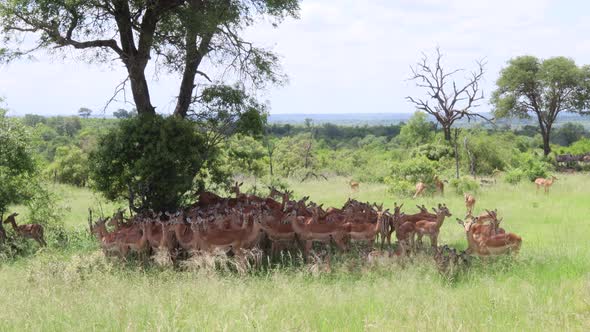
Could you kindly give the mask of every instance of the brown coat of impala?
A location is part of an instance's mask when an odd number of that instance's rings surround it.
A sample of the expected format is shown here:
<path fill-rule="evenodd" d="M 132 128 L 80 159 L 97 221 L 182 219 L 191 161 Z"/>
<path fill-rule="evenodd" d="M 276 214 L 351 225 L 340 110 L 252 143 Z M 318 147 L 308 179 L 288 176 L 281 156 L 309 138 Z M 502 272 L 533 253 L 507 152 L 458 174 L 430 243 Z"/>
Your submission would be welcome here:
<path fill-rule="evenodd" d="M 479 224 L 474 219 L 467 222 L 457 219 L 458 223 L 464 227 L 468 243 L 468 247 L 467 251 L 478 256 L 489 256 L 500 255 L 510 253 L 518 253 L 522 243 L 522 238 L 513 233 L 504 233 L 488 236 L 488 232 L 481 229 L 485 225 Z"/>
<path fill-rule="evenodd" d="M 12 226 L 16 234 L 24 238 L 28 238 L 33 239 L 37 242 L 42 246 L 46 246 L 47 244 L 44 239 L 44 231 L 42 226 L 38 224 L 31 224 L 17 225 L 16 222 L 15 217 L 18 216 L 18 213 L 13 213 L 7 217 L 7 219 L 2 223 L 6 224 L 10 223 Z"/>
<path fill-rule="evenodd" d="M 439 204 L 438 209 L 433 209 L 436 213 L 436 221 L 428 220 L 422 220 L 415 223 L 415 226 L 418 243 L 421 244 L 423 236 L 428 236 L 430 239 L 431 245 L 433 248 L 437 247 L 438 237 L 439 233 L 444 221 L 445 217 L 451 216 L 451 214 L 446 206 Z"/>
<path fill-rule="evenodd" d="M 466 205 L 467 214 L 471 214 L 473 213 L 473 209 L 476 202 L 476 200 L 474 196 L 470 194 L 466 193 L 464 195 L 465 206 Z"/>
<path fill-rule="evenodd" d="M 292 226 L 299 239 L 304 242 L 304 257 L 306 260 L 312 247 L 312 242 L 329 243 L 332 241 L 342 250 L 346 250 L 345 240 L 347 235 L 345 228 L 338 224 L 329 224 L 313 222 L 305 222 L 315 217 L 307 218 L 298 217 L 292 221 Z"/>
<path fill-rule="evenodd" d="M 548 179 L 542 178 L 538 178 L 534 181 L 536 185 L 537 193 L 541 186 L 542 188 L 543 186 L 545 194 L 546 193 L 548 193 L 549 189 L 553 184 L 554 181 L 558 179 L 556 178 L 558 177 L 552 176 Z"/>

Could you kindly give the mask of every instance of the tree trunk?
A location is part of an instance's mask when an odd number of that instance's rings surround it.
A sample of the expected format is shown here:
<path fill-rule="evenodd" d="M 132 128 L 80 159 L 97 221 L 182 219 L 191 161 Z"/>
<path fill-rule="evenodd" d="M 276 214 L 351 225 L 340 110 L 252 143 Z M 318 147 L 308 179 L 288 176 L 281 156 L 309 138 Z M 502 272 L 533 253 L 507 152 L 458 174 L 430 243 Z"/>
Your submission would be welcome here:
<path fill-rule="evenodd" d="M 458 143 L 458 138 L 459 130 L 457 129 L 455 129 L 454 145 L 455 160 L 456 168 L 456 178 L 459 179 L 460 177 L 459 162 Z M 449 130 L 449 136 L 450 134 L 450 128 Z M 445 131 L 445 136 L 446 134 L 446 129 Z"/>
<path fill-rule="evenodd" d="M 544 154 L 545 156 L 549 155 L 551 151 L 550 144 L 550 140 L 549 133 L 545 133 L 543 136 L 543 148 Z"/>
<path fill-rule="evenodd" d="M 177 103 L 175 108 L 174 115 L 182 118 L 186 117 L 187 113 L 192 101 L 192 97 L 195 84 L 195 78 L 204 55 L 207 51 L 213 34 L 206 35 L 202 40 L 198 48 L 196 44 L 198 35 L 196 31 L 192 29 L 187 32 L 186 43 L 186 53 L 185 66 L 179 92 Z"/>
<path fill-rule="evenodd" d="M 452 140 L 451 129 L 449 125 L 441 124 L 443 128 L 444 136 L 445 140 L 450 143 L 451 143 Z"/>
<path fill-rule="evenodd" d="M 155 108 L 152 106 L 147 81 L 145 75 L 145 69 L 141 66 L 135 65 L 128 65 L 128 70 L 133 98 L 137 109 L 138 115 L 155 114 Z"/>

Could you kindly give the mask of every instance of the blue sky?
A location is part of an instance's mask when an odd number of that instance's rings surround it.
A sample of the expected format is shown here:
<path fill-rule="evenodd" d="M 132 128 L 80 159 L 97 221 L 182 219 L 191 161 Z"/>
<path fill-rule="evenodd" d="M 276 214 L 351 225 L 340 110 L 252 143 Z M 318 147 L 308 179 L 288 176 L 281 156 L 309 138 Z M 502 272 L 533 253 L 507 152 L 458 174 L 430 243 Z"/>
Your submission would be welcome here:
<path fill-rule="evenodd" d="M 420 96 L 424 93 L 409 82 L 410 66 L 418 60 L 422 52 L 432 53 L 438 45 L 445 55 L 444 62 L 448 68 L 473 68 L 475 59 L 487 58 L 487 70 L 483 87 L 486 98 L 490 96 L 499 71 L 511 57 L 528 54 L 544 58 L 560 55 L 571 57 L 579 64 L 590 64 L 590 3 L 586 1 L 513 0 L 480 1 L 466 0 L 399 0 L 393 1 L 303 0 L 300 20 L 288 20 L 275 29 L 262 22 L 247 31 L 248 36 L 260 46 L 271 48 L 280 54 L 284 72 L 290 77 L 287 86 L 269 89 L 260 93 L 260 98 L 269 102 L 271 113 L 406 113 L 414 110 L 403 98 L 408 95 Z M 0 66 L 0 93 L 12 114 L 75 114 L 80 107 L 88 107 L 100 112 L 125 74 L 119 62 L 98 66 L 38 53 L 35 59 Z M 149 74 L 153 103 L 161 113 L 168 113 L 173 110 L 179 77 L 153 72 Z M 120 107 L 129 108 L 133 105 L 113 104 L 107 114 Z M 479 110 L 488 112 L 489 106 L 485 101 Z M 74 59 L 78 53 L 72 50 L 66 53 Z"/>

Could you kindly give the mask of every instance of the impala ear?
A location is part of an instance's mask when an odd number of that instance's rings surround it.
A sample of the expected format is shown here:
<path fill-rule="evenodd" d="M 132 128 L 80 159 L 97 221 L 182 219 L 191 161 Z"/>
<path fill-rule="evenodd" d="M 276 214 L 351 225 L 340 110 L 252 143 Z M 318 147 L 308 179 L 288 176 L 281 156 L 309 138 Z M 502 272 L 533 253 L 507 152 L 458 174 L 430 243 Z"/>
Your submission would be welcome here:
<path fill-rule="evenodd" d="M 241 182 L 241 184 L 240 182 L 238 186 L 242 186 L 243 184 L 243 182 Z"/>
<path fill-rule="evenodd" d="M 464 221 L 458 218 L 456 218 L 456 219 L 458 223 L 458 224 L 463 225 L 464 225 Z"/>
<path fill-rule="evenodd" d="M 403 203 L 398 207 L 401 209 L 403 207 L 404 203 Z"/>
<path fill-rule="evenodd" d="M 436 213 L 439 211 L 435 208 L 432 208 L 432 210 Z"/>

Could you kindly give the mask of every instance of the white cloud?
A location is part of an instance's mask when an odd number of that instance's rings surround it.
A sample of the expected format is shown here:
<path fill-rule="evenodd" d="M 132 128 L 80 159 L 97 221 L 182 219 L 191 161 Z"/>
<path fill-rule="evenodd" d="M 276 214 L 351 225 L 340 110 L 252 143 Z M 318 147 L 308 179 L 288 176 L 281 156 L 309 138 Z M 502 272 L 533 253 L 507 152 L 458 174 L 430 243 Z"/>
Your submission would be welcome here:
<path fill-rule="evenodd" d="M 271 102 L 272 112 L 280 113 L 375 112 L 409 112 L 413 109 L 403 98 L 409 94 L 414 95 L 422 93 L 407 81 L 409 67 L 419 58 L 422 51 L 431 52 L 437 44 L 444 52 L 446 65 L 455 68 L 472 68 L 475 59 L 487 57 L 488 69 L 483 88 L 489 97 L 498 72 L 509 58 L 524 54 L 532 54 L 541 57 L 560 55 L 570 56 L 580 64 L 590 63 L 590 43 L 579 38 L 590 33 L 590 25 L 585 16 L 590 6 L 584 3 L 573 6 L 558 1 L 540 0 L 500 0 L 496 1 L 440 0 L 363 1 L 357 0 L 306 0 L 301 3 L 301 20 L 287 20 L 276 30 L 265 23 L 248 30 L 248 35 L 259 44 L 272 48 L 282 55 L 284 70 L 290 77 L 290 85 L 268 91 L 262 95 Z M 96 68 L 89 65 L 50 63 L 45 60 L 35 64 L 16 64 L 0 69 L 0 95 L 7 97 L 10 107 L 18 112 L 73 113 L 81 106 L 99 109 L 110 96 L 115 86 L 124 75 L 117 64 L 114 69 Z M 178 84 L 176 78 L 163 75 L 158 82 L 151 82 L 154 101 L 160 111 L 170 112 Z"/>

